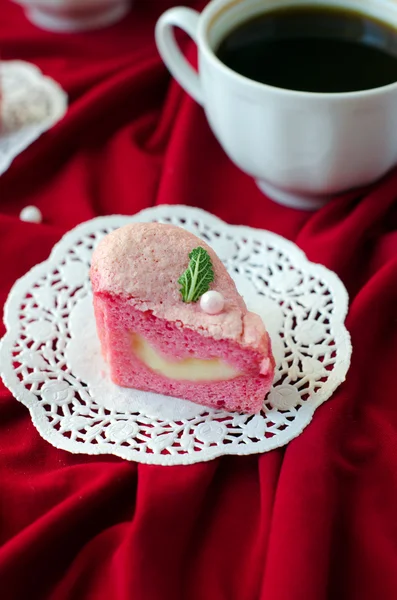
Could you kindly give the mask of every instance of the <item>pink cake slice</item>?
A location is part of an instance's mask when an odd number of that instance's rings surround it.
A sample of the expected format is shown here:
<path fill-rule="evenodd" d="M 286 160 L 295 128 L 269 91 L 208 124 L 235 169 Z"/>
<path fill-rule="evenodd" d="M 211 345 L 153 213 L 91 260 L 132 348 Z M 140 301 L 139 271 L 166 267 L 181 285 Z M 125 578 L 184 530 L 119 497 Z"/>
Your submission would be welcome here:
<path fill-rule="evenodd" d="M 97 328 L 104 356 L 110 367 L 111 378 L 117 385 L 178 397 L 211 407 L 250 413 L 259 413 L 274 378 L 274 364 L 269 337 L 260 317 L 248 310 L 234 283 L 223 264 L 212 249 L 199 238 L 179 227 L 155 223 L 133 223 L 108 234 L 100 243 L 93 254 L 91 273 Z M 210 287 L 223 295 L 225 302 L 223 310 L 215 315 L 205 313 L 198 302 L 187 303 L 183 301 L 178 280 L 189 264 L 189 254 L 196 247 L 203 247 L 210 256 L 215 277 Z"/>

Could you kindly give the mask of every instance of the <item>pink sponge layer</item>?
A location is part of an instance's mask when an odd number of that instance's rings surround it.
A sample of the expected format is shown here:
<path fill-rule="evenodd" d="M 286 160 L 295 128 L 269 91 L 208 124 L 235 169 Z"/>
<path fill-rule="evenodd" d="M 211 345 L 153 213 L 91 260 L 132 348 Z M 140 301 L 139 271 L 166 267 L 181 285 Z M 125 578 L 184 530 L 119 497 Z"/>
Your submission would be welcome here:
<path fill-rule="evenodd" d="M 228 339 L 215 340 L 205 336 L 176 322 L 171 322 L 153 315 L 151 311 L 141 311 L 128 303 L 128 299 L 113 296 L 104 292 L 94 294 L 94 303 L 98 332 L 105 358 L 109 365 L 113 381 L 121 386 L 156 392 L 189 400 L 201 404 L 233 411 L 256 413 L 261 410 L 265 396 L 272 384 L 274 373 L 274 360 L 271 353 L 269 337 L 267 337 L 267 352 L 261 352 Z M 242 375 L 226 381 L 201 382 L 190 382 L 170 379 L 150 369 L 135 356 L 132 350 L 131 334 L 136 333 L 145 338 L 156 351 L 173 360 L 191 357 L 202 359 L 221 358 L 237 369 Z"/>

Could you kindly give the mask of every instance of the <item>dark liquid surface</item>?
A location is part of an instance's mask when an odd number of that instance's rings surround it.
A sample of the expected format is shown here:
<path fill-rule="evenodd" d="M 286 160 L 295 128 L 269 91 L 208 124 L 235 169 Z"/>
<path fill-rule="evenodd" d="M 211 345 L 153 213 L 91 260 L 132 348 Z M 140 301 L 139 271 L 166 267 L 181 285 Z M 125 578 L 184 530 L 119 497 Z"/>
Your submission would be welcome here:
<path fill-rule="evenodd" d="M 309 7 L 293 7 L 270 11 L 243 23 L 225 36 L 216 52 L 218 58 L 231 69 L 250 79 L 276 87 L 294 90 L 325 93 L 336 93 L 360 91 L 380 87 L 397 81 L 397 30 L 386 24 L 359 13 L 341 9 Z"/>

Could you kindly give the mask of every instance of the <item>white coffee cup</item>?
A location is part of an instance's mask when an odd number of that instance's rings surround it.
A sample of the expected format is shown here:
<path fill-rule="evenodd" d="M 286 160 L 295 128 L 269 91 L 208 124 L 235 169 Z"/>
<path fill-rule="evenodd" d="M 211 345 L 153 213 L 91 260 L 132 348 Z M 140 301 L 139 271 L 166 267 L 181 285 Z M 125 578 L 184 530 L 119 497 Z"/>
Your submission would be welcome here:
<path fill-rule="evenodd" d="M 271 198 L 285 205 L 309 209 L 318 208 L 338 193 L 368 184 L 378 179 L 397 164 L 397 83 L 364 91 L 338 94 L 299 92 L 274 87 L 251 80 L 226 67 L 214 53 L 221 40 L 241 22 L 272 9 L 289 6 L 308 5 L 351 8 L 397 26 L 397 2 L 388 0 L 279 0 L 212 0 L 201 14 L 184 7 L 171 8 L 161 16 L 156 27 L 156 41 L 161 56 L 175 78 L 198 103 L 202 104 L 213 132 L 232 161 L 245 172 L 255 178 L 260 189 Z M 184 29 L 198 44 L 199 65 L 198 72 L 193 69 L 183 56 L 175 40 L 174 26 Z"/>
<path fill-rule="evenodd" d="M 130 8 L 132 0 L 14 0 L 25 7 L 26 15 L 31 22 L 43 29 L 59 32 L 76 32 L 101 28 L 114 24 L 126 15 Z"/>

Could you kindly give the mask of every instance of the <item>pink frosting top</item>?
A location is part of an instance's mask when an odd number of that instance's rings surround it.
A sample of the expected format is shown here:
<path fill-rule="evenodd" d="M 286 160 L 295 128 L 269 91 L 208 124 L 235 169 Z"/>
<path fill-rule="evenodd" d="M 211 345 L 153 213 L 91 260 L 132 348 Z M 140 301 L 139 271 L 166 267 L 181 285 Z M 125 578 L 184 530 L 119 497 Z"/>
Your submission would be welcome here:
<path fill-rule="evenodd" d="M 248 346 L 267 352 L 267 335 L 261 318 L 248 310 L 234 283 L 223 264 L 212 249 L 201 239 L 181 228 L 171 225 L 155 223 L 133 223 L 116 230 L 108 235 L 100 242 L 93 255 L 91 269 L 91 279 L 94 293 L 116 295 L 124 298 L 139 310 L 150 310 L 157 317 L 181 324 L 202 334 L 217 339 L 231 339 Z M 222 313 L 215 315 L 206 314 L 201 310 L 199 302 L 186 304 L 182 300 L 178 279 L 186 269 L 189 263 L 189 253 L 198 246 L 205 248 L 211 257 L 215 277 L 211 287 L 223 294 L 226 304 Z"/>

